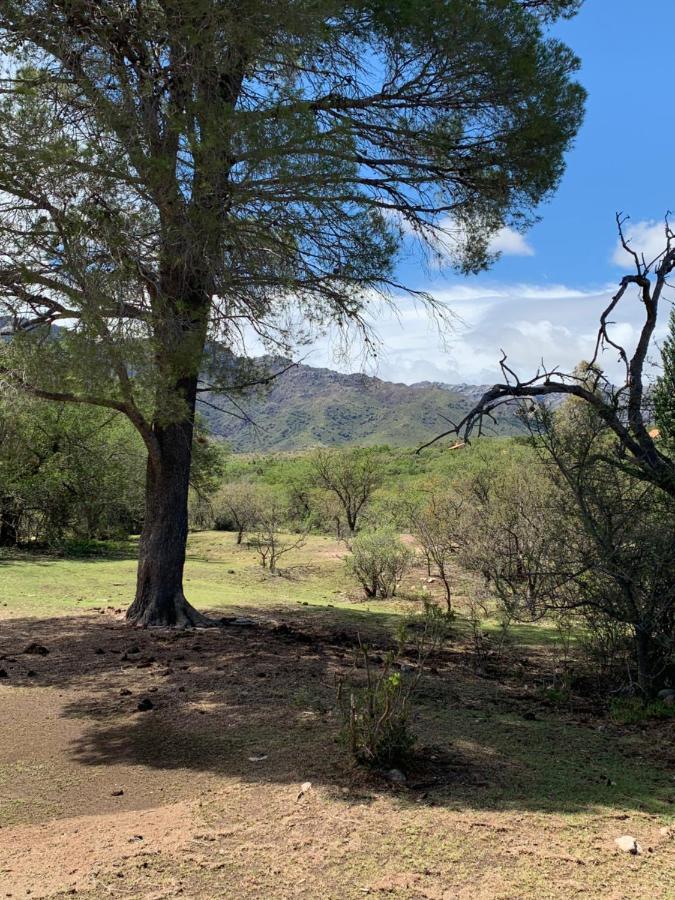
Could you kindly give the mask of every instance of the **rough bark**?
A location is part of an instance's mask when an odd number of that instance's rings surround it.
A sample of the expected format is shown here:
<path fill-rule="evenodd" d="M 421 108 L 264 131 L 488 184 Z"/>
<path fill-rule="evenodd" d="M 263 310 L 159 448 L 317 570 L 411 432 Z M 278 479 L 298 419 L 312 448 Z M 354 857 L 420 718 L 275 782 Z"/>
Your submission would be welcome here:
<path fill-rule="evenodd" d="M 136 596 L 127 613 L 127 619 L 137 625 L 152 626 L 192 627 L 198 625 L 214 624 L 190 605 L 184 595 L 183 578 L 188 530 L 188 497 L 197 377 L 182 380 L 181 390 L 187 402 L 188 414 L 181 422 L 154 427 L 157 453 L 149 456 L 147 468 L 145 517 L 140 541 Z"/>

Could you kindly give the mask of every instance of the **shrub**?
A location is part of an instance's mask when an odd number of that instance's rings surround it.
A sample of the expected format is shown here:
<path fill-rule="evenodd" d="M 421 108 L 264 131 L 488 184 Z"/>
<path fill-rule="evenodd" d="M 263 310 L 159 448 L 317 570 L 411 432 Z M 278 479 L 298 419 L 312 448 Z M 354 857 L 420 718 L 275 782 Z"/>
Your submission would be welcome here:
<path fill-rule="evenodd" d="M 354 672 L 351 680 L 338 681 L 337 700 L 343 723 L 342 736 L 351 754 L 358 763 L 376 767 L 386 767 L 404 763 L 417 741 L 411 726 L 412 697 L 421 677 L 430 654 L 438 650 L 448 635 L 448 619 L 434 604 L 426 603 L 423 615 L 411 620 L 400 629 L 396 649 L 386 653 L 383 659 L 375 654 L 360 640 L 355 652 Z M 412 652 L 414 664 L 404 662 L 404 654 L 408 646 Z"/>
<path fill-rule="evenodd" d="M 399 536 L 392 529 L 380 529 L 360 534 L 354 538 L 351 547 L 352 553 L 346 560 L 347 569 L 361 584 L 367 597 L 372 598 L 380 597 L 385 598 L 394 596 L 401 580 L 412 564 L 414 555 L 410 549 L 404 545 Z"/>

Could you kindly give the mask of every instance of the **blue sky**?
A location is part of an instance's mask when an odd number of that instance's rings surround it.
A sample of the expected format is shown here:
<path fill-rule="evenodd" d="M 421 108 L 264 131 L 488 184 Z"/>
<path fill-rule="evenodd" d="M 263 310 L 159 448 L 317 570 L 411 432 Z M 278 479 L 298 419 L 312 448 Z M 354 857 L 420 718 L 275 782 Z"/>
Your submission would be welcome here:
<path fill-rule="evenodd" d="M 418 257 L 402 258 L 398 275 L 407 286 L 429 290 L 457 316 L 454 327 L 441 336 L 424 312 L 400 297 L 397 317 L 378 307 L 371 317 L 383 344 L 376 363 L 338 354 L 331 340 L 318 341 L 307 362 L 349 370 L 363 368 L 388 380 L 409 382 L 423 380 L 480 382 L 496 380 L 501 346 L 525 375 L 543 357 L 546 363 L 572 366 L 591 351 L 597 317 L 613 286 L 627 269 L 618 264 L 622 257 L 616 246 L 615 212 L 630 214 L 636 246 L 658 247 L 660 222 L 668 208 L 675 210 L 675 109 L 673 103 L 672 37 L 675 32 L 675 0 L 587 0 L 575 20 L 558 24 L 555 34 L 571 46 L 583 62 L 579 78 L 589 92 L 585 121 L 567 161 L 567 168 L 555 197 L 540 208 L 541 220 L 523 238 L 506 232 L 499 240 L 506 252 L 487 274 L 460 279 L 450 271 L 430 271 Z M 617 335 L 629 342 L 638 331 L 640 307 L 631 297 L 617 317 Z M 608 372 L 617 373 L 614 358 L 604 360 Z M 661 334 L 668 314 L 663 310 Z"/>

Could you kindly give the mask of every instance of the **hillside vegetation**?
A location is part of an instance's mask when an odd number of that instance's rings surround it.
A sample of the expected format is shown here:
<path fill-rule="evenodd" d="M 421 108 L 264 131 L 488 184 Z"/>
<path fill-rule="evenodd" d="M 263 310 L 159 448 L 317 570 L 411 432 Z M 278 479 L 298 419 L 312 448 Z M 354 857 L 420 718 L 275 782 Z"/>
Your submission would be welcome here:
<path fill-rule="evenodd" d="M 213 434 L 225 440 L 235 451 L 294 450 L 317 446 L 371 445 L 384 444 L 403 447 L 417 446 L 447 429 L 447 418 L 458 421 L 467 413 L 483 390 L 481 386 L 462 385 L 454 386 L 426 382 L 410 385 L 389 382 L 363 374 L 343 374 L 327 369 L 298 364 L 279 375 L 267 388 L 238 400 L 236 409 L 221 395 L 206 393 L 199 410 Z M 491 429 L 491 433 L 504 435 L 522 433 L 523 427 L 511 410 L 499 416 Z M 279 372 L 288 365 L 288 360 L 275 360 L 268 363 L 271 372 Z"/>

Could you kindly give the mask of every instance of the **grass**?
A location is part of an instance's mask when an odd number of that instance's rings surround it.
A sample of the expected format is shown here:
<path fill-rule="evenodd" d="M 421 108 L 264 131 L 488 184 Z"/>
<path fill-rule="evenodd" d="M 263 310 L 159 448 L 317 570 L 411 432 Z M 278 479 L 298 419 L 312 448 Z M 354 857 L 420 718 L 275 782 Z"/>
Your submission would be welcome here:
<path fill-rule="evenodd" d="M 317 607 L 323 616 L 327 608 L 345 610 L 352 621 L 367 623 L 375 613 L 379 626 L 388 621 L 392 624 L 420 608 L 421 602 L 405 600 L 407 588 L 419 595 L 421 586 L 440 598 L 440 585 L 429 586 L 423 570 L 417 570 L 403 582 L 398 599 L 364 601 L 355 581 L 346 577 L 342 558 L 345 553 L 344 545 L 329 537 L 309 535 L 304 546 L 284 556 L 280 575 L 274 577 L 260 567 L 256 551 L 236 544 L 234 534 L 225 532 L 200 532 L 190 534 L 186 564 L 185 585 L 188 600 L 198 607 L 225 613 L 251 606 L 270 610 L 280 605 Z M 116 543 L 107 555 L 101 555 L 101 546 L 86 554 L 0 554 L 0 611 L 9 617 L 60 615 L 64 612 L 105 607 L 126 608 L 135 591 L 137 542 Z M 510 639 L 524 646 L 556 645 L 560 641 L 554 623 L 544 622 L 536 625 L 512 624 L 509 628 Z M 466 600 L 476 583 L 465 573 L 456 571 L 455 602 L 458 615 L 456 627 L 459 634 L 466 635 L 469 630 Z M 495 637 L 502 631 L 499 618 L 489 615 L 481 621 L 481 629 Z"/>
<path fill-rule="evenodd" d="M 259 604 L 263 606 L 292 601 L 325 604 L 334 600 L 340 592 L 342 566 L 339 560 L 322 560 L 319 566 L 315 560 L 334 545 L 326 539 L 312 536 L 306 548 L 290 554 L 286 576 L 272 577 L 261 569 L 253 552 L 235 544 L 233 535 L 221 533 L 201 533 L 192 535 L 189 542 L 185 582 L 190 601 L 199 606 L 224 611 L 240 605 Z M 68 556 L 22 554 L 0 558 L 2 585 L 0 599 L 5 616 L 42 616 L 102 606 L 126 606 L 134 596 L 137 545 L 132 541 L 110 558 L 96 555 Z"/>

